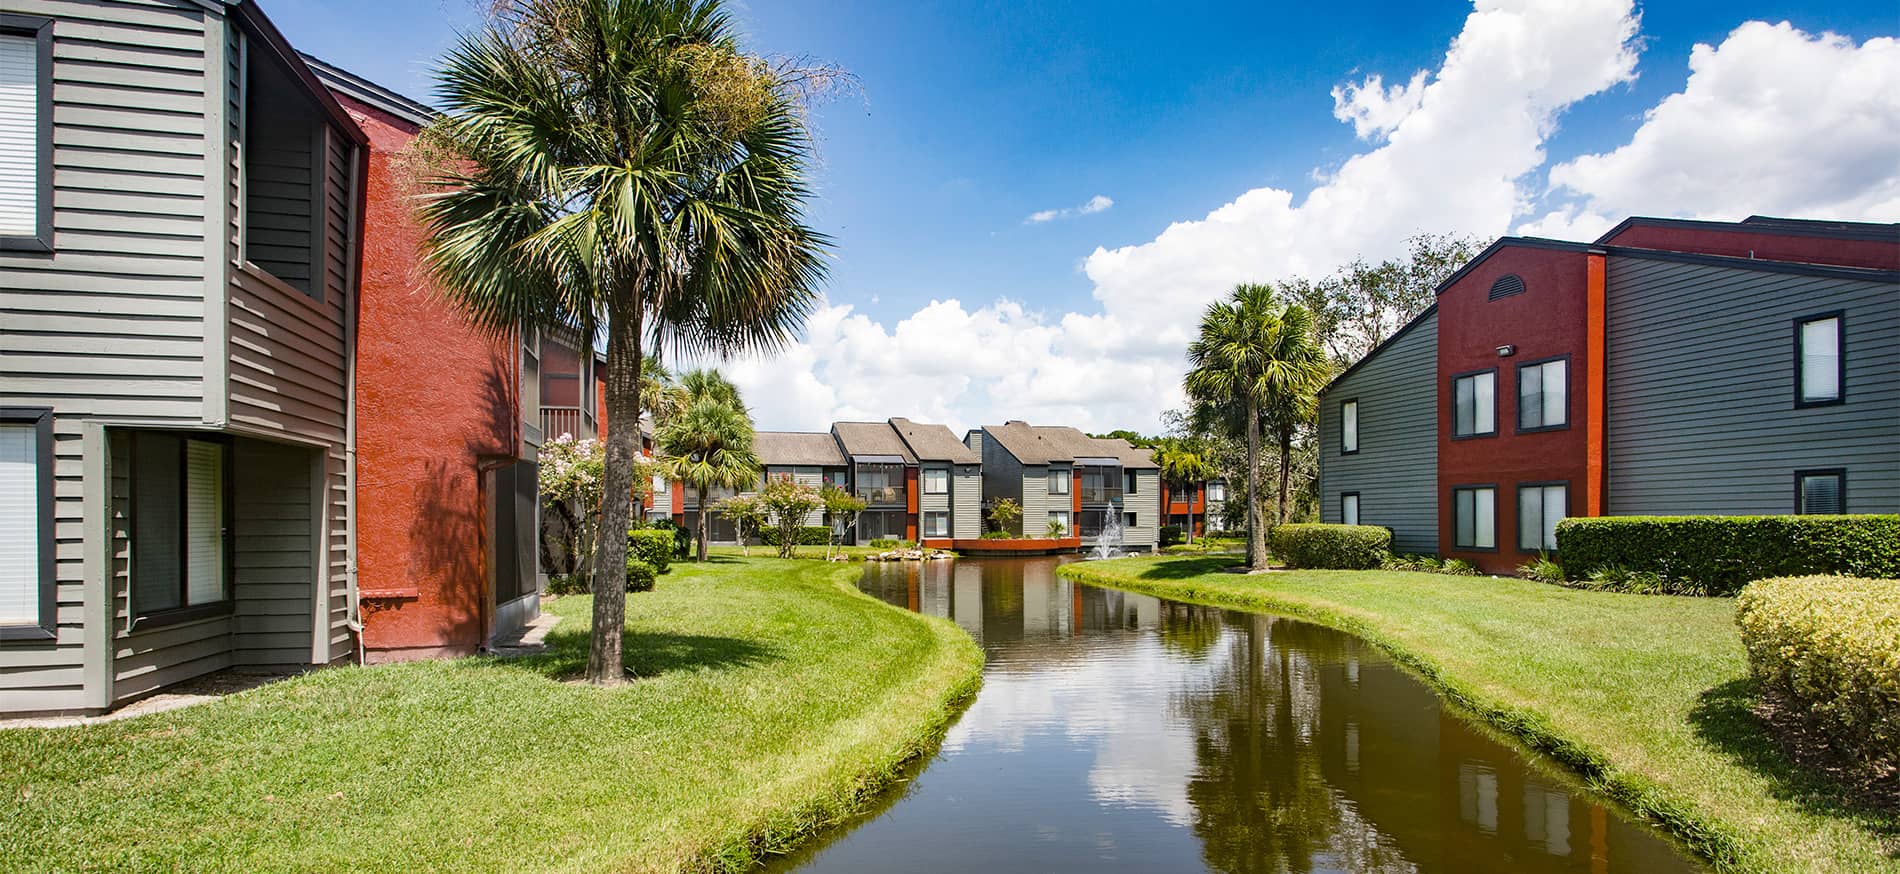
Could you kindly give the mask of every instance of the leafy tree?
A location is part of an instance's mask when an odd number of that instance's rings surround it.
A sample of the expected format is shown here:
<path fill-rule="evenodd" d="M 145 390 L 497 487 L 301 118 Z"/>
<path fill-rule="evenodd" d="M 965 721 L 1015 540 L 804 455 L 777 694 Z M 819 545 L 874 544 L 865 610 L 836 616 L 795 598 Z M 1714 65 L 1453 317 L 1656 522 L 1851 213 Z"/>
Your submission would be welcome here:
<path fill-rule="evenodd" d="M 1211 304 L 1203 316 L 1198 335 L 1188 349 L 1191 368 L 1184 381 L 1189 397 L 1221 412 L 1228 423 L 1238 411 L 1246 441 L 1246 469 L 1249 518 L 1248 563 L 1257 570 L 1266 568 L 1265 532 L 1259 517 L 1259 464 L 1262 424 L 1269 423 L 1281 441 L 1282 452 L 1279 521 L 1285 521 L 1288 466 L 1284 457 L 1299 415 L 1311 415 L 1316 396 L 1331 369 L 1311 335 L 1311 316 L 1300 306 L 1282 302 L 1270 285 L 1244 284 L 1237 286 L 1229 299 Z"/>
<path fill-rule="evenodd" d="M 712 398 L 704 398 L 693 403 L 655 434 L 661 467 L 668 478 L 695 488 L 699 506 L 697 561 L 704 562 L 707 558 L 710 511 L 708 490 L 719 487 L 736 489 L 758 482 L 762 463 L 753 448 L 754 429 L 744 410 Z"/>
<path fill-rule="evenodd" d="M 794 558 L 799 533 L 809 515 L 825 506 L 825 500 L 819 491 L 788 476 L 773 477 L 763 488 L 757 500 L 769 524 L 777 530 L 779 536 L 778 553 L 780 558 Z"/>
<path fill-rule="evenodd" d="M 810 80 L 794 70 L 773 67 L 743 51 L 720 0 L 501 0 L 489 25 L 458 40 L 438 73 L 441 115 L 422 139 L 439 156 L 430 181 L 436 190 L 421 207 L 428 266 L 447 294 L 478 326 L 500 334 L 535 325 L 573 325 L 590 338 L 606 327 L 606 453 L 602 526 L 614 532 L 628 528 L 639 444 L 640 386 L 645 359 L 665 340 L 688 355 L 776 349 L 788 342 L 816 302 L 826 240 L 804 223 L 811 141 L 800 107 Z M 625 596 L 616 586 L 595 595 L 587 678 L 596 684 L 621 681 Z M 624 573 L 625 538 L 605 538 L 595 556 L 597 579 Z"/>
<path fill-rule="evenodd" d="M 540 450 L 537 477 L 542 503 L 550 512 L 543 514 L 539 542 L 542 563 L 550 572 L 580 578 L 584 584 L 588 571 L 586 558 L 597 531 L 604 469 L 604 448 L 597 440 L 579 440 L 565 434 L 544 442 Z"/>
<path fill-rule="evenodd" d="M 743 555 L 749 555 L 749 539 L 763 528 L 767 521 L 767 510 L 758 497 L 752 496 L 740 495 L 728 499 L 720 504 L 720 512 L 728 519 L 733 522 Z"/>
<path fill-rule="evenodd" d="M 1022 516 L 1021 506 L 1015 500 L 1008 498 L 1001 498 L 994 502 L 988 516 L 989 521 L 995 526 L 996 530 L 1007 532 L 1012 531 L 1017 522 Z"/>
<path fill-rule="evenodd" d="M 834 485 L 827 485 L 820 491 L 828 526 L 826 560 L 831 558 L 832 548 L 842 536 L 842 532 L 849 530 L 868 505 L 866 501 L 854 495 L 845 489 Z"/>
<path fill-rule="evenodd" d="M 1373 264 L 1360 257 L 1319 281 L 1296 279 L 1282 285 L 1287 297 L 1305 307 L 1313 315 L 1314 335 L 1337 365 L 1343 366 L 1357 360 L 1431 305 L 1437 287 L 1483 247 L 1473 238 L 1454 235 L 1419 234 L 1406 240 L 1407 250 L 1403 256 Z"/>

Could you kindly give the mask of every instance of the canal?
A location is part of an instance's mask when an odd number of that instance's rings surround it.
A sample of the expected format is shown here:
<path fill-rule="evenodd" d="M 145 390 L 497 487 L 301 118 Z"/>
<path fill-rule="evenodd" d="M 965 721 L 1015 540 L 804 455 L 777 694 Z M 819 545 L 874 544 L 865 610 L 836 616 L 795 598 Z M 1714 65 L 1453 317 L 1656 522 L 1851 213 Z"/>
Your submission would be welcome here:
<path fill-rule="evenodd" d="M 1575 779 L 1535 761 L 1444 707 L 1431 689 L 1371 645 L 1345 633 L 1290 619 L 1189 605 L 1078 584 L 1056 576 L 1057 558 L 868 564 L 861 586 L 876 597 L 915 611 L 951 618 L 980 641 L 988 657 L 982 691 L 950 730 L 939 753 L 862 815 L 773 864 L 773 869 L 831 872 L 911 871 L 1538 872 L 1695 872 L 1664 839 L 1587 793 Z"/>

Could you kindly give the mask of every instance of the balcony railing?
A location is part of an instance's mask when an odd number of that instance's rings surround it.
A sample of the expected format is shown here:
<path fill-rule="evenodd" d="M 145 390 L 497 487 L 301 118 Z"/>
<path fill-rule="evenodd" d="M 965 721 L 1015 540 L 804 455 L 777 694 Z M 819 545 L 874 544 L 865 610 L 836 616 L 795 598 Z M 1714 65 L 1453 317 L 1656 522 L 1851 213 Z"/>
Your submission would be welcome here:
<path fill-rule="evenodd" d="M 906 490 L 901 487 L 860 487 L 857 491 L 857 496 L 871 506 L 899 506 L 906 505 Z"/>
<path fill-rule="evenodd" d="M 1123 497 L 1123 488 L 1118 485 L 1095 485 L 1084 483 L 1078 487 L 1081 503 L 1086 504 L 1116 503 L 1121 501 Z"/>
<path fill-rule="evenodd" d="M 597 435 L 591 417 L 582 407 L 544 406 L 540 407 L 540 423 L 543 434 L 551 440 L 563 434 L 571 434 L 576 440 L 593 438 Z"/>

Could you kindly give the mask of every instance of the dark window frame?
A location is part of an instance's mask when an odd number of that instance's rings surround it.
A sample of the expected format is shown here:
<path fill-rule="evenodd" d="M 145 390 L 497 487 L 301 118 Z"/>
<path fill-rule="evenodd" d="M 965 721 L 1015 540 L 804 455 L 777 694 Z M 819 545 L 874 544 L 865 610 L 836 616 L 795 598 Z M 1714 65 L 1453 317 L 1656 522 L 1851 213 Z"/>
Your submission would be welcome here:
<path fill-rule="evenodd" d="M 1139 518 L 1138 511 L 1128 510 L 1123 510 L 1121 520 L 1124 532 L 1128 529 L 1139 527 Z"/>
<path fill-rule="evenodd" d="M 0 421 L 12 424 L 31 423 L 35 429 L 37 472 L 36 498 L 39 551 L 38 620 L 36 624 L 0 626 L 0 641 L 48 641 L 57 638 L 57 596 L 55 520 L 55 463 L 51 408 L 21 407 L 0 407 Z"/>
<path fill-rule="evenodd" d="M 953 536 L 951 515 L 949 511 L 937 510 L 923 512 L 920 522 L 925 530 L 920 534 L 924 537 L 949 537 Z M 929 532 L 929 521 L 934 517 L 940 517 L 943 521 L 943 530 L 941 534 Z"/>
<path fill-rule="evenodd" d="M 1847 469 L 1843 467 L 1824 468 L 1798 469 L 1793 472 L 1794 511 L 1795 515 L 1809 515 L 1804 506 L 1803 480 L 1810 477 L 1822 477 L 1831 476 L 1838 479 L 1840 498 L 1839 514 L 1849 513 L 1847 498 Z"/>
<path fill-rule="evenodd" d="M 1074 491 L 1074 468 L 1054 467 L 1049 467 L 1045 474 L 1045 486 L 1047 494 L 1056 495 L 1072 495 Z M 1064 486 L 1062 490 L 1058 491 L 1053 488 L 1058 473 L 1067 474 L 1061 478 Z"/>
<path fill-rule="evenodd" d="M 1340 456 L 1355 455 L 1360 453 L 1359 406 L 1359 397 L 1353 397 L 1340 400 L 1340 418 L 1339 431 L 1341 452 Z M 1353 444 L 1351 448 L 1347 448 L 1345 427 L 1346 417 L 1346 409 L 1349 404 L 1352 408 L 1353 432 Z"/>
<path fill-rule="evenodd" d="M 46 17 L 4 13 L 0 17 L 0 33 L 29 36 L 36 41 L 36 133 L 36 208 L 35 231 L 32 235 L 0 235 L 0 251 L 26 253 L 52 253 L 54 240 L 53 219 L 54 130 L 53 121 L 53 20 Z"/>
<path fill-rule="evenodd" d="M 1138 495 L 1139 476 L 1137 470 L 1127 469 L 1123 473 L 1123 493 L 1124 497 L 1131 495 Z"/>
<path fill-rule="evenodd" d="M 1574 393 L 1570 391 L 1571 357 L 1570 353 L 1566 353 L 1517 363 L 1514 372 L 1514 394 L 1516 409 L 1514 409 L 1515 434 L 1526 434 L 1569 430 L 1571 426 L 1570 407 Z M 1542 366 L 1557 361 L 1564 362 L 1565 402 L 1562 424 L 1527 427 L 1523 426 L 1523 386 L 1522 373 L 1526 368 Z"/>
<path fill-rule="evenodd" d="M 920 476 L 920 493 L 927 495 L 946 495 L 950 493 L 952 474 L 950 469 L 946 467 L 930 467 L 921 469 Z M 941 489 L 932 489 L 930 483 L 932 473 L 939 473 L 943 476 Z"/>
<path fill-rule="evenodd" d="M 126 630 L 130 632 L 175 625 L 235 612 L 234 572 L 235 568 L 235 445 L 231 438 L 223 435 L 185 431 L 173 432 L 150 432 L 132 431 L 129 436 L 133 443 L 128 455 L 127 504 L 132 511 L 127 514 L 127 543 L 136 544 L 138 527 L 142 523 L 137 512 L 138 470 L 136 442 L 143 433 L 160 433 L 178 440 L 177 472 L 180 478 L 179 501 L 176 523 L 180 533 L 178 563 L 179 606 L 139 613 L 136 606 L 140 559 L 136 547 L 132 549 L 127 565 L 127 607 L 130 618 Z M 189 604 L 188 551 L 188 512 L 189 490 L 185 485 L 188 474 L 188 443 L 193 440 L 222 444 L 224 532 L 222 541 L 223 561 L 223 584 L 220 600 L 196 605 Z"/>
<path fill-rule="evenodd" d="M 1450 487 L 1452 514 L 1452 530 L 1451 534 L 1452 548 L 1457 551 L 1487 553 L 1495 553 L 1499 551 L 1497 533 L 1498 508 L 1496 498 L 1498 489 L 1495 482 L 1488 483 L 1472 483 L 1456 484 Z M 1493 496 L 1492 526 L 1494 544 L 1489 547 L 1460 545 L 1457 541 L 1457 494 L 1461 491 L 1476 491 L 1489 489 Z"/>
<path fill-rule="evenodd" d="M 1541 515 L 1542 489 L 1553 486 L 1562 486 L 1565 490 L 1565 518 L 1569 518 L 1570 480 L 1546 480 L 1544 481 L 1524 481 L 1516 483 L 1514 489 L 1514 502 L 1513 510 L 1518 512 L 1514 516 L 1514 528 L 1519 528 L 1515 521 L 1521 521 L 1522 493 L 1525 489 L 1538 489 Z M 1549 555 L 1557 555 L 1556 547 L 1545 548 L 1541 546 L 1541 532 L 1539 539 L 1540 543 L 1539 547 L 1524 547 L 1523 531 L 1518 530 L 1516 539 L 1517 551 L 1524 553 L 1541 553 Z"/>
<path fill-rule="evenodd" d="M 1340 492 L 1339 501 L 1340 523 L 1354 525 L 1362 524 L 1363 514 L 1363 500 L 1360 492 L 1355 491 Z M 1348 496 L 1354 500 L 1354 519 L 1350 522 L 1346 521 L 1345 503 Z"/>
<path fill-rule="evenodd" d="M 1793 343 L 1793 408 L 1800 409 L 1843 405 L 1846 399 L 1846 362 L 1847 352 L 1845 318 L 1845 309 L 1837 309 L 1795 318 L 1792 323 Z M 1810 323 L 1831 319 L 1836 320 L 1837 338 L 1837 381 L 1835 397 L 1829 399 L 1809 400 L 1803 396 L 1804 354 L 1803 328 Z"/>
<path fill-rule="evenodd" d="M 1448 405 L 1450 420 L 1448 432 L 1452 441 L 1494 438 L 1499 435 L 1498 414 L 1497 367 L 1493 367 L 1451 374 L 1448 386 Z M 1456 387 L 1460 380 L 1483 374 L 1492 374 L 1492 389 L 1493 399 L 1489 430 L 1460 435 L 1457 431 Z"/>

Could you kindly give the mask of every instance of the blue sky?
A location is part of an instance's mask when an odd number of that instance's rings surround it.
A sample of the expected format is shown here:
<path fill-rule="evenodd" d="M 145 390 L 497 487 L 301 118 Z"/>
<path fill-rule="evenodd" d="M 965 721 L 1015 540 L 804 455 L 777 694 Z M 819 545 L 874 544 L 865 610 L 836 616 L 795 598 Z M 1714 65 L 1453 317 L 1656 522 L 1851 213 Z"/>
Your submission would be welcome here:
<path fill-rule="evenodd" d="M 839 244 L 827 293 L 834 308 L 851 307 L 828 348 L 812 349 L 811 380 L 797 410 L 761 403 L 763 427 L 810 425 L 831 414 L 935 416 L 962 425 L 1005 413 L 998 379 L 979 379 L 951 394 L 918 383 L 924 373 L 889 374 L 880 392 L 918 398 L 919 409 L 873 409 L 844 385 L 862 373 L 844 371 L 854 318 L 896 341 L 900 325 L 934 302 L 955 299 L 966 317 L 1006 300 L 997 320 L 1015 326 L 962 338 L 963 342 L 1046 342 L 1056 356 L 1089 344 L 1074 337 L 1046 338 L 1067 316 L 1116 316 L 1108 253 L 1129 246 L 1131 260 L 1147 256 L 1173 222 L 1198 222 L 1250 190 L 1283 189 L 1296 207 L 1325 175 L 1386 142 L 1337 117 L 1334 90 L 1378 74 L 1389 88 L 1424 70 L 1437 79 L 1459 34 L 1484 26 L 1468 4 L 1234 4 L 1099 2 L 751 2 L 733 6 L 751 48 L 770 55 L 806 55 L 845 66 L 861 79 L 864 93 L 825 105 L 814 115 L 822 149 L 814 220 Z M 1611 0 L 1599 22 L 1621 21 L 1627 33 L 1605 36 L 1603 57 L 1626 50 L 1634 71 L 1604 73 L 1579 54 L 1575 71 L 1586 96 L 1557 98 L 1529 146 L 1544 154 L 1511 178 L 1515 206 L 1444 219 L 1421 210 L 1410 230 L 1585 232 L 1625 202 L 1581 188 L 1550 192 L 1546 173 L 1580 155 L 1605 155 L 1633 142 L 1647 110 L 1686 88 L 1693 45 L 1720 46 L 1744 21 L 1787 22 L 1812 45 L 1832 31 L 1854 49 L 1896 32 L 1895 6 L 1884 2 L 1670 2 L 1637 7 L 1640 23 Z M 431 60 L 477 18 L 461 0 L 265 0 L 265 9 L 298 47 L 416 97 L 429 97 Z M 1688 192 L 1674 200 L 1628 206 L 1668 214 L 1842 209 L 1845 199 L 1702 205 Z M 1165 398 L 1101 413 L 1040 399 L 1023 413 L 1093 419 L 1087 424 L 1149 426 Z M 1385 255 L 1398 230 L 1312 259 L 1254 260 L 1255 272 L 1317 272 L 1351 254 Z M 1437 124 L 1488 123 L 1481 94 L 1435 112 Z M 1760 59 L 1742 57 L 1739 42 L 1731 67 L 1776 63 L 1773 51 L 1799 51 L 1799 39 L 1764 32 Z M 1494 36 L 1520 67 L 1557 52 Z M 1212 292 L 1155 285 L 1191 316 Z M 1132 340 L 1126 349 L 1093 350 L 1110 365 L 1157 355 Z M 1157 388 L 1176 378 L 1161 355 L 1146 384 Z M 1149 327 L 1129 312 L 1109 333 L 1136 334 Z M 1044 222 L 1026 221 L 1033 212 L 1066 209 L 1072 213 Z M 1114 205 L 1088 213 L 1074 209 L 1099 195 Z M 1537 0 L 1486 0 L 1480 7 L 1536 5 Z M 1885 51 L 1870 64 L 1880 79 L 1892 64 Z M 1661 159 L 1628 154 L 1624 165 L 1650 167 Z M 1557 15 L 1525 8 L 1522 20 L 1537 23 Z M 1887 203 L 1852 205 L 1880 219 Z M 1078 355 L 1075 366 L 1111 367 Z M 1567 209 L 1561 222 L 1540 218 Z"/>

